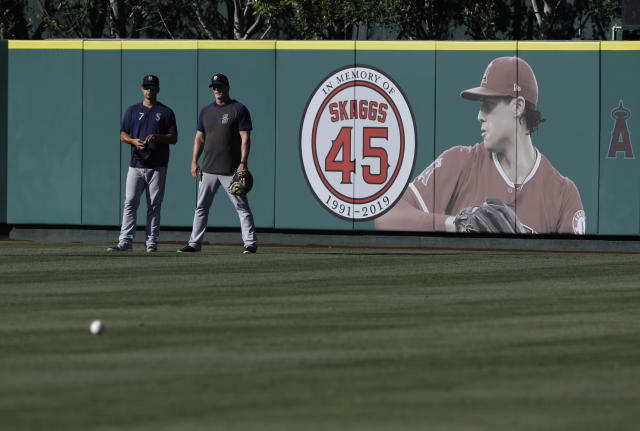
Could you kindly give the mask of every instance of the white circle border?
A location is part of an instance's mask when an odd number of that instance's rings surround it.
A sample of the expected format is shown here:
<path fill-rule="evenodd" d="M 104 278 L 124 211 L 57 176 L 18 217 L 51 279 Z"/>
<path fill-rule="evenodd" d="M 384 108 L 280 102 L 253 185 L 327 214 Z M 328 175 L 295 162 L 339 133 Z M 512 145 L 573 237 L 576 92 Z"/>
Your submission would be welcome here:
<path fill-rule="evenodd" d="M 415 166 L 417 143 L 417 131 L 412 108 L 406 96 L 396 81 L 384 72 L 376 67 L 364 64 L 352 64 L 336 69 L 323 78 L 314 90 L 308 100 L 304 110 L 300 126 L 300 157 L 305 179 L 315 198 L 327 211 L 342 219 L 351 221 L 362 222 L 377 218 L 392 208 L 397 201 L 402 196 L 408 185 Z M 397 124 L 403 123 L 404 147 L 402 159 L 397 161 L 398 167 L 395 178 L 379 198 L 374 199 L 372 203 L 360 204 L 354 202 L 357 198 L 352 194 L 346 200 L 333 190 L 328 189 L 322 178 L 323 174 L 318 173 L 313 155 L 314 153 L 313 143 L 315 139 L 313 135 L 314 124 L 319 116 L 319 108 L 324 104 L 327 97 L 325 87 L 339 76 L 351 71 L 354 76 L 377 76 L 376 82 L 381 79 L 383 83 L 377 87 L 393 99 L 394 108 L 390 112 L 398 111 L 401 119 L 395 118 Z M 355 87 L 364 80 L 355 78 L 350 78 L 339 82 L 353 82 Z"/>

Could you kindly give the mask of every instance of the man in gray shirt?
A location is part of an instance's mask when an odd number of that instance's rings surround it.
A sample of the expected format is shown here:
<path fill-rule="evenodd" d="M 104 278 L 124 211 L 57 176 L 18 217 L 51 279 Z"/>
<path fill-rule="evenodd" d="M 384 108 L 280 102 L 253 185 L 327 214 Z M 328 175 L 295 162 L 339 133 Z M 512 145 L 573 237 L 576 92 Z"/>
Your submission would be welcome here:
<path fill-rule="evenodd" d="M 210 86 L 213 90 L 215 101 L 202 109 L 199 115 L 193 150 L 191 173 L 199 182 L 197 203 L 192 230 L 188 245 L 177 252 L 199 252 L 208 222 L 208 214 L 215 195 L 220 185 L 224 187 L 238 214 L 240 221 L 245 253 L 250 254 L 257 252 L 257 238 L 252 214 L 247 197 L 230 194 L 227 189 L 235 172 L 246 170 L 250 148 L 250 133 L 252 129 L 251 118 L 247 107 L 229 97 L 229 79 L 224 75 L 219 73 L 212 75 Z M 202 167 L 198 164 L 198 160 L 203 153 Z"/>

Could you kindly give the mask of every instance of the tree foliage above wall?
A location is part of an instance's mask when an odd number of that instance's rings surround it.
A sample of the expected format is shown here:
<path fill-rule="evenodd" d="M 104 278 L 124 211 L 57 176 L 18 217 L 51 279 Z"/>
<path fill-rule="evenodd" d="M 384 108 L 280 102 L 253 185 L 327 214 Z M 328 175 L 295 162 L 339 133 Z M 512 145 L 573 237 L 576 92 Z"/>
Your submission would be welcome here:
<path fill-rule="evenodd" d="M 4 0 L 0 9 L 0 39 L 100 38 L 215 39 L 281 39 L 326 40 L 376 39 L 397 40 L 448 40 L 455 39 L 478 40 L 591 39 L 607 39 L 611 28 L 621 13 L 621 0 L 314 0 L 83 0 Z"/>

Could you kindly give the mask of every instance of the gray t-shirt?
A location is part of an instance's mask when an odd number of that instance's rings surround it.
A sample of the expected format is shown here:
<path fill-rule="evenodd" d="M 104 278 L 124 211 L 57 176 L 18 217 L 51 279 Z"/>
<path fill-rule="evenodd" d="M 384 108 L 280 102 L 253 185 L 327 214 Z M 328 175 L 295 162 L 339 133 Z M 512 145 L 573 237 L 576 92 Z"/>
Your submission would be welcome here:
<path fill-rule="evenodd" d="M 203 108 L 200 113 L 198 120 L 197 130 L 203 133 L 205 142 L 201 167 L 203 172 L 213 174 L 232 175 L 241 161 L 241 140 L 239 131 L 252 131 L 252 123 L 248 108 L 233 99 L 229 104 L 219 105 L 215 102 Z"/>

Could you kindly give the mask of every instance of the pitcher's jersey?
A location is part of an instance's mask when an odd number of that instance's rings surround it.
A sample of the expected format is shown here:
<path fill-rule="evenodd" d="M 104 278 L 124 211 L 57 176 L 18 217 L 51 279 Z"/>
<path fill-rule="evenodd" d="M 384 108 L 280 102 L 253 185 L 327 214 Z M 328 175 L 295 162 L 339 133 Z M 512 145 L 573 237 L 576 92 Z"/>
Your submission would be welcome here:
<path fill-rule="evenodd" d="M 523 183 L 516 186 L 507 176 L 494 153 L 487 151 L 483 143 L 472 146 L 456 146 L 446 151 L 410 183 L 404 198 L 425 213 L 434 215 L 434 230 L 445 231 L 444 221 L 448 216 L 455 215 L 465 207 L 482 204 L 486 198 L 497 198 L 512 208 L 527 231 L 531 233 L 560 233 L 585 234 L 585 214 L 578 189 L 570 179 L 561 175 L 551 164 L 547 158 L 536 151 L 537 155 L 533 169 Z"/>

